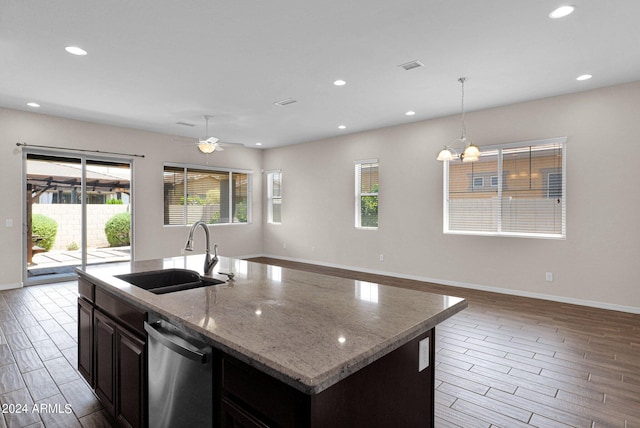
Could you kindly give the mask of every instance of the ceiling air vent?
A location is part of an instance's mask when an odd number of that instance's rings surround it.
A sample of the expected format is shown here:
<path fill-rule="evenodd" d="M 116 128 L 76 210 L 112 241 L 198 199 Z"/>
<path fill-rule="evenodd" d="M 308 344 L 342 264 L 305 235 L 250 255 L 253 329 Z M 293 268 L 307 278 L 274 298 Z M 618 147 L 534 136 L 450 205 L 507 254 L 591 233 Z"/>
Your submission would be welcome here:
<path fill-rule="evenodd" d="M 184 122 L 176 122 L 177 125 L 192 127 L 196 126 L 195 124 Z"/>
<path fill-rule="evenodd" d="M 399 67 L 401 67 L 406 71 L 425 66 L 420 61 L 415 60 L 399 65 Z"/>
<path fill-rule="evenodd" d="M 275 102 L 274 103 L 274 104 L 282 107 L 290 104 L 296 103 L 297 101 L 291 98 L 290 98 Z"/>

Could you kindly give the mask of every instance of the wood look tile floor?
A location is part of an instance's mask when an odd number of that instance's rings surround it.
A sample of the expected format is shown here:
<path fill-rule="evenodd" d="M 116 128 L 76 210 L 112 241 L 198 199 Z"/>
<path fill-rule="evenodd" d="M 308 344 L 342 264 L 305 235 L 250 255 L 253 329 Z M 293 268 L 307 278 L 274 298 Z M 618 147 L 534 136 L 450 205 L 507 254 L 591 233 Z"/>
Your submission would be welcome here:
<path fill-rule="evenodd" d="M 87 384 L 77 373 L 77 281 L 34 286 L 0 292 L 0 405 L 2 412 L 0 427 L 58 427 L 62 428 L 85 427 L 108 427 L 112 426 L 101 405 Z"/>
<path fill-rule="evenodd" d="M 618 312 L 446 286 L 371 274 L 267 258 L 255 258 L 254 261 L 337 276 L 463 297 L 470 303 L 468 308 L 436 327 L 436 427 L 502 428 L 521 427 L 618 427 L 623 428 L 640 427 L 640 315 Z"/>
<path fill-rule="evenodd" d="M 287 267 L 390 285 L 464 297 L 469 300 L 469 307 L 436 328 L 436 427 L 486 427 L 592 427 L 640 427 L 640 315 L 636 315 L 484 292 L 274 259 L 258 258 L 251 260 Z M 61 413 L 42 412 L 4 413 L 0 419 L 0 427 L 107 427 L 112 426 L 101 405 L 77 371 L 77 283 L 69 282 L 35 286 L 0 292 L 0 405 L 27 404 L 32 411 L 34 404 L 60 409 Z M 67 404 L 72 413 L 64 413 Z"/>

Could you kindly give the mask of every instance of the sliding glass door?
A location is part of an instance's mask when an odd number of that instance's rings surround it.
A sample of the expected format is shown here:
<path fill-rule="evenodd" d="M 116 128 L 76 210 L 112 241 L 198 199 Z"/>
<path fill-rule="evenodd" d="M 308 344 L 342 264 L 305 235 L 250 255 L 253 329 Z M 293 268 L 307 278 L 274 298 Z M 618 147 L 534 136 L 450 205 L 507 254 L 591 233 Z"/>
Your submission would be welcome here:
<path fill-rule="evenodd" d="M 25 284 L 31 284 L 67 280 L 75 277 L 74 268 L 95 264 L 131 261 L 131 162 L 97 157 L 52 154 L 43 152 L 26 152 L 24 181 L 25 191 L 24 224 Z"/>

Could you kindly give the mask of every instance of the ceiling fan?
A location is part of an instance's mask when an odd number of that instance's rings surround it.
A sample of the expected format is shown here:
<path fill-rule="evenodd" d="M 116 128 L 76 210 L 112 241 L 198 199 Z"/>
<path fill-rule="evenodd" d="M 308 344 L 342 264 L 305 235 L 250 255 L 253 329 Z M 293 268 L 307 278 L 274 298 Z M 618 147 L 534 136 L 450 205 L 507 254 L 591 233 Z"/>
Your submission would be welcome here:
<path fill-rule="evenodd" d="M 197 147 L 202 153 L 209 154 L 215 151 L 223 151 L 224 149 L 219 141 L 219 138 L 213 136 L 209 137 L 208 128 L 209 119 L 213 116 L 205 115 L 204 118 L 206 122 L 206 132 L 205 137 L 198 140 Z"/>

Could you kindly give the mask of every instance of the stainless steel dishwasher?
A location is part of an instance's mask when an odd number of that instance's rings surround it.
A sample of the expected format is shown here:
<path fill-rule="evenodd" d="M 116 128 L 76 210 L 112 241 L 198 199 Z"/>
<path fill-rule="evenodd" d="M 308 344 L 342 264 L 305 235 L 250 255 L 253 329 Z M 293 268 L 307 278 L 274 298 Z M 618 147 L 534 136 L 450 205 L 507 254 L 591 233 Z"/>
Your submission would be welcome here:
<path fill-rule="evenodd" d="M 148 334 L 148 404 L 149 426 L 154 428 L 175 427 L 211 427 L 213 423 L 213 377 L 212 351 L 211 347 L 179 328 L 150 314 L 149 319 L 144 326 Z"/>

